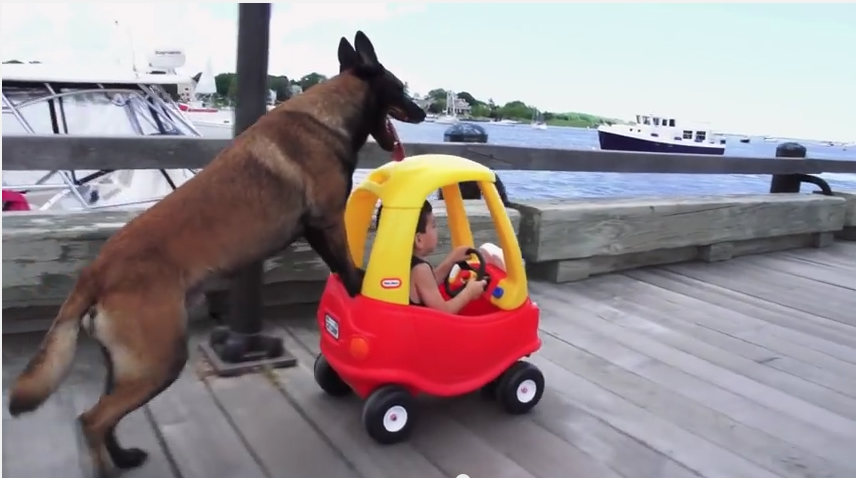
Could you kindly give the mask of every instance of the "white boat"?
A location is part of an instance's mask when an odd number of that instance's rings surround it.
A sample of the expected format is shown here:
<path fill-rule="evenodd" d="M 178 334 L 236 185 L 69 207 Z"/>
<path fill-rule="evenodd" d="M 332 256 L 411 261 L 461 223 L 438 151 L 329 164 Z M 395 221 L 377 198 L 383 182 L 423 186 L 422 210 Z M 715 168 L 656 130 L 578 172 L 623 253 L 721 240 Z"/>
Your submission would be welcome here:
<path fill-rule="evenodd" d="M 683 123 L 670 116 L 646 115 L 635 115 L 635 122 L 630 124 L 602 125 L 598 127 L 598 135 L 601 150 L 611 150 L 647 152 L 721 155 L 725 153 L 725 139 L 715 134 L 707 123 Z"/>
<path fill-rule="evenodd" d="M 437 116 L 434 122 L 440 124 L 455 124 L 460 121 L 457 115 L 456 105 L 457 95 L 452 91 L 450 90 L 446 92 L 446 108 L 444 114 Z"/>
<path fill-rule="evenodd" d="M 531 128 L 539 130 L 546 130 L 547 128 L 546 122 L 544 121 L 543 116 L 537 109 L 533 113 L 533 117 L 531 123 Z"/>
<path fill-rule="evenodd" d="M 492 125 L 501 126 L 512 126 L 520 124 L 520 122 L 516 120 L 506 119 L 502 119 L 500 120 L 491 122 Z"/>
<path fill-rule="evenodd" d="M 139 73 L 132 69 L 103 65 L 3 64 L 2 69 L 2 136 L 37 134 L 55 134 L 89 136 L 129 135 L 146 136 L 181 135 L 196 136 L 200 134 L 165 90 L 192 81 L 189 77 L 168 73 Z M 3 171 L 3 189 L 24 192 L 31 208 L 36 210 L 113 208 L 120 207 L 146 207 L 169 193 L 195 175 L 196 169 L 158 169 L 154 170 L 109 170 Z M 183 63 L 184 55 L 179 51 L 173 51 L 159 59 L 155 58 L 153 66 L 171 69 Z"/>

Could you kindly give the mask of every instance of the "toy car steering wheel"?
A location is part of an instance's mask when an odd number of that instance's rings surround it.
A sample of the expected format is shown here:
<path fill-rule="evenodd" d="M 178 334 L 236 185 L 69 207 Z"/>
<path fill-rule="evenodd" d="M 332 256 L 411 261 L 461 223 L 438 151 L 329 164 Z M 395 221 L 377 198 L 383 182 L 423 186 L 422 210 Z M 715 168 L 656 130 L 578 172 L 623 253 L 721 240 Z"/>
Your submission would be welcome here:
<path fill-rule="evenodd" d="M 478 261 L 478 267 L 476 268 L 466 260 L 455 263 L 462 271 L 465 270 L 471 271 L 475 273 L 475 280 L 479 281 L 488 279 L 487 272 L 487 262 L 479 250 L 471 248 L 466 251 L 468 255 L 474 255 Z M 444 280 L 443 285 L 445 291 L 450 298 L 454 298 L 462 292 L 464 288 L 463 286 L 456 289 L 453 289 L 450 282 L 450 278 L 448 275 Z"/>

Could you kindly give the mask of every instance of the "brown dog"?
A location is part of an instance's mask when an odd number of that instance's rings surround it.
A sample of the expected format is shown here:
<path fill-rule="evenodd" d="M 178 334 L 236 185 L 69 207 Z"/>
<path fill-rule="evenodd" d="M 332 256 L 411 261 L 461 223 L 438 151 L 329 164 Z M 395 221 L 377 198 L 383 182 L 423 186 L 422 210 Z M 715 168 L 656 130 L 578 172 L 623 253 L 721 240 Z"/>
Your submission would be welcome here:
<path fill-rule="evenodd" d="M 360 149 L 371 134 L 381 147 L 391 152 L 395 141 L 386 130 L 386 114 L 411 123 L 423 122 L 426 114 L 406 95 L 403 83 L 379 64 L 372 44 L 362 32 L 356 32 L 355 48 L 343 37 L 339 46 L 340 74 L 277 107 L 236 138 L 202 172 L 130 222 L 106 242 L 96 260 L 83 270 L 36 354 L 12 387 L 8 412 L 14 416 L 37 409 L 59 385 L 71 365 L 81 324 L 101 344 L 108 370 L 105 392 L 94 407 L 78 417 L 96 468 L 102 475 L 108 472 L 107 456 L 118 469 L 140 466 L 148 455 L 140 449 L 120 447 L 113 430 L 124 416 L 147 403 L 176 380 L 187 361 L 186 304 L 212 275 L 230 272 L 282 250 L 302 235 L 334 273 L 339 273 L 352 297 L 361 289 L 362 271 L 356 268 L 348 251 L 343 215 Z"/>

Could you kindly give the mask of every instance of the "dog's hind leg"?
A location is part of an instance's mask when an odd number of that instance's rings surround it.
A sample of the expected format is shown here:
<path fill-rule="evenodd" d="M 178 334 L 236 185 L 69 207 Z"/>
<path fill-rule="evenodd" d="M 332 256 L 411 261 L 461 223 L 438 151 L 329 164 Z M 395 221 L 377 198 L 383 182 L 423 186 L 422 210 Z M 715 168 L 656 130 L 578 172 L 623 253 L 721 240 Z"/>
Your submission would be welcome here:
<path fill-rule="evenodd" d="M 185 312 L 181 301 L 165 308 L 155 302 L 149 309 L 111 308 L 107 305 L 100 309 L 95 319 L 95 337 L 101 344 L 108 371 L 104 393 L 94 407 L 80 415 L 79 421 L 94 464 L 100 476 L 109 476 L 107 458 L 119 469 L 133 468 L 142 465 L 147 457 L 147 452 L 137 448 L 123 448 L 116 439 L 115 429 L 119 422 L 129 413 L 141 407 L 168 387 L 179 377 L 187 358 L 187 349 L 184 337 Z M 133 313 L 133 321 L 122 321 L 122 329 L 106 314 L 122 314 Z M 149 324 L 144 328 L 133 327 L 134 322 Z"/>
<path fill-rule="evenodd" d="M 316 251 L 332 272 L 339 274 L 349 295 L 353 297 L 360 292 L 364 275 L 363 271 L 355 266 L 349 250 L 344 222 L 344 216 L 340 214 L 322 227 L 314 227 L 314 224 L 306 224 L 304 236 L 311 247 Z"/>

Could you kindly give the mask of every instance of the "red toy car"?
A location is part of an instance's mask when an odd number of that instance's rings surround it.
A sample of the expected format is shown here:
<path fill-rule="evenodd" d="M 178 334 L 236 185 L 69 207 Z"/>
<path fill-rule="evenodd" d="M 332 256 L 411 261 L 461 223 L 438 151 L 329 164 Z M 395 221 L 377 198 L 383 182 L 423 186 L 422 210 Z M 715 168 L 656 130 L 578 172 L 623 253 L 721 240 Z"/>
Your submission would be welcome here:
<path fill-rule="evenodd" d="M 362 253 L 377 196 L 384 203 L 384 221 L 379 225 L 361 294 L 351 299 L 337 275 L 330 275 L 317 313 L 321 331 L 320 350 L 314 368 L 316 382 L 329 395 L 344 396 L 352 391 L 365 400 L 362 417 L 367 432 L 377 443 L 388 444 L 404 440 L 413 429 L 416 407 L 415 397 L 420 394 L 447 397 L 470 393 L 481 389 L 494 397 L 509 414 L 527 413 L 539 402 L 544 390 L 544 376 L 533 364 L 520 360 L 539 350 L 539 308 L 529 299 L 522 260 L 511 223 L 496 191 L 492 171 L 464 158 L 451 157 L 452 174 L 441 174 L 433 181 L 421 174 L 418 181 L 426 186 L 415 190 L 407 180 L 420 160 L 433 161 L 432 168 L 438 167 L 436 158 L 415 157 L 379 168 L 387 170 L 382 183 L 373 174 L 350 196 L 346 216 L 351 252 L 358 264 L 362 263 Z M 479 250 L 469 250 L 476 260 L 458 263 L 460 271 L 439 287 L 445 299 L 458 294 L 465 280 L 486 278 L 489 284 L 481 298 L 469 303 L 457 315 L 409 305 L 409 259 L 412 252 L 413 231 L 401 225 L 413 223 L 428 192 L 443 187 L 453 239 L 473 241 L 457 182 L 479 180 L 501 242 L 503 267 L 488 262 Z M 403 194 L 408 200 L 398 201 Z"/>

